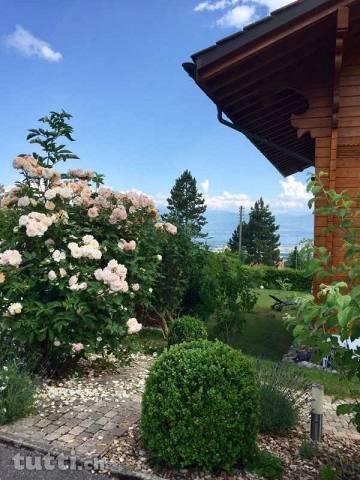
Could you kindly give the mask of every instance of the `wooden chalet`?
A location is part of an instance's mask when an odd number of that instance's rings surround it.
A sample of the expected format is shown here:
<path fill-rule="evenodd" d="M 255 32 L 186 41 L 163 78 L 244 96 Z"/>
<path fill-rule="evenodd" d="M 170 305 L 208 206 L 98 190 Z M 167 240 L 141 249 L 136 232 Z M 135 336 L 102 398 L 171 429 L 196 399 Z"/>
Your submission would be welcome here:
<path fill-rule="evenodd" d="M 225 125 L 243 133 L 264 155 L 282 175 L 286 176 L 314 166 L 317 172 L 327 172 L 324 184 L 339 191 L 346 190 L 354 197 L 360 192 L 360 0 L 300 0 L 274 12 L 269 16 L 220 41 L 206 49 L 192 55 L 193 62 L 182 65 L 186 71 L 217 106 L 219 121 Z M 326 246 L 332 255 L 334 265 L 342 259 L 342 240 L 338 233 L 324 234 L 324 227 L 332 225 L 333 217 L 315 215 L 315 246 Z"/>

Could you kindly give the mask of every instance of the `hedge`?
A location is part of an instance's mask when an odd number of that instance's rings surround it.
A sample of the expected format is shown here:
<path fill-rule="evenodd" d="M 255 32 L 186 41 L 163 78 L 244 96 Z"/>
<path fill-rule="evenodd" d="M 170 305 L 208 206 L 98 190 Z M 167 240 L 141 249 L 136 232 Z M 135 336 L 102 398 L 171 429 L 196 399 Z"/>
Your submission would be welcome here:
<path fill-rule="evenodd" d="M 288 268 L 284 269 L 278 269 L 274 267 L 262 266 L 247 266 L 243 268 L 246 269 L 250 283 L 252 288 L 258 288 L 261 286 L 271 289 L 279 289 L 280 287 L 279 282 L 286 280 L 291 284 L 291 290 L 298 291 L 310 292 L 312 287 L 312 277 L 307 272 Z"/>

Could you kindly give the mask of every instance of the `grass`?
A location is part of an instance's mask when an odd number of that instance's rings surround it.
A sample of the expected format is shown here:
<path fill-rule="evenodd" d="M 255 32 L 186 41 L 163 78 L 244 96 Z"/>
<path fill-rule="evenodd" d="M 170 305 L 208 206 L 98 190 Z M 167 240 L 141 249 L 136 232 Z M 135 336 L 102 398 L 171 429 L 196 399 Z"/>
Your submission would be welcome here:
<path fill-rule="evenodd" d="M 357 379 L 349 380 L 338 374 L 316 369 L 312 369 L 300 367 L 294 364 L 284 364 L 286 368 L 290 371 L 298 374 L 300 369 L 302 376 L 311 384 L 324 384 L 325 394 L 339 399 L 352 398 L 360 399 L 360 381 Z M 271 361 L 257 358 L 250 356 L 249 357 L 254 363 L 264 367 L 270 367 L 272 363 Z"/>
<path fill-rule="evenodd" d="M 285 301 L 294 300 L 298 298 L 309 298 L 312 296 L 304 292 L 290 291 L 286 291 L 278 289 L 259 289 L 255 290 L 259 295 L 257 303 L 255 309 L 255 313 L 268 312 L 275 301 L 269 296 L 272 295 L 280 299 Z M 292 307 L 287 307 L 289 308 L 284 309 L 284 312 L 291 312 Z"/>
<path fill-rule="evenodd" d="M 23 417 L 30 413 L 33 406 L 35 391 L 35 386 L 29 374 L 14 363 L 0 366 L 0 425 L 5 424 Z"/>
<path fill-rule="evenodd" d="M 257 292 L 259 296 L 258 301 L 253 312 L 243 313 L 241 317 L 242 322 L 234 328 L 231 337 L 230 345 L 241 350 L 246 354 L 275 361 L 280 361 L 285 353 L 287 353 L 293 340 L 292 334 L 283 320 L 283 316 L 285 312 L 291 312 L 291 307 L 287 308 L 282 313 L 271 310 L 274 300 L 268 295 L 273 295 L 283 300 L 289 300 L 308 295 L 302 292 L 291 292 L 279 290 L 259 290 Z M 209 327 L 211 337 L 213 326 L 210 322 Z"/>
<path fill-rule="evenodd" d="M 146 354 L 152 354 L 156 353 L 159 354 L 165 349 L 167 345 L 167 341 L 164 336 L 161 330 L 149 329 L 143 329 L 136 335 L 129 337 L 128 338 L 129 345 L 130 349 L 139 352 Z"/>

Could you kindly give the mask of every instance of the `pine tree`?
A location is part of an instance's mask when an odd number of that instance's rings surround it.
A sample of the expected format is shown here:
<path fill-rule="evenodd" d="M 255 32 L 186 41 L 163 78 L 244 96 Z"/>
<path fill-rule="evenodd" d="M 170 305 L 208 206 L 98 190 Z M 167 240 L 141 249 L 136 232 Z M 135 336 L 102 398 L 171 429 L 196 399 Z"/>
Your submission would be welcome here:
<path fill-rule="evenodd" d="M 228 246 L 232 252 L 237 253 L 239 252 L 239 224 L 234 231 L 228 243 Z M 247 245 L 248 245 L 248 224 L 245 222 L 243 222 L 242 231 L 242 244 L 243 250 L 245 250 Z"/>
<path fill-rule="evenodd" d="M 286 266 L 290 268 L 298 269 L 301 268 L 299 264 L 300 263 L 299 252 L 297 245 L 296 247 L 295 245 L 294 250 L 290 251 L 288 258 L 286 262 Z"/>
<path fill-rule="evenodd" d="M 206 210 L 205 200 L 200 192 L 198 192 L 196 179 L 192 176 L 190 170 L 185 170 L 181 176 L 175 180 L 175 184 L 171 190 L 170 196 L 167 200 L 168 204 L 167 208 L 169 213 L 163 215 L 164 220 L 174 223 L 179 229 L 184 231 L 189 234 L 192 238 L 199 238 L 207 236 L 201 231 L 207 222 L 204 214 Z"/>
<path fill-rule="evenodd" d="M 268 205 L 265 205 L 263 200 L 261 197 L 251 209 L 249 216 L 249 221 L 247 227 L 247 235 L 244 241 L 244 246 L 247 250 L 248 258 L 247 256 L 248 263 L 262 264 L 269 265 L 273 265 L 280 260 L 279 243 L 280 236 L 276 233 L 280 227 L 275 222 L 275 218 L 272 214 Z"/>

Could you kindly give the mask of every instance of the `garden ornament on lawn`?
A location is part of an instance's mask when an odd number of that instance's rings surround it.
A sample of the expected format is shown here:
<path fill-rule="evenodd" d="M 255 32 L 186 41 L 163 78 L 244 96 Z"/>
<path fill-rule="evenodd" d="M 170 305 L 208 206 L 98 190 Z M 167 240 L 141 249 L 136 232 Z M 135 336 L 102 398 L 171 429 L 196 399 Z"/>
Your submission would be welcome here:
<path fill-rule="evenodd" d="M 285 301 L 278 298 L 272 295 L 269 295 L 275 302 L 271 307 L 272 310 L 275 310 L 280 312 L 284 309 L 282 308 L 294 306 L 296 305 L 296 302 L 292 301 Z"/>

